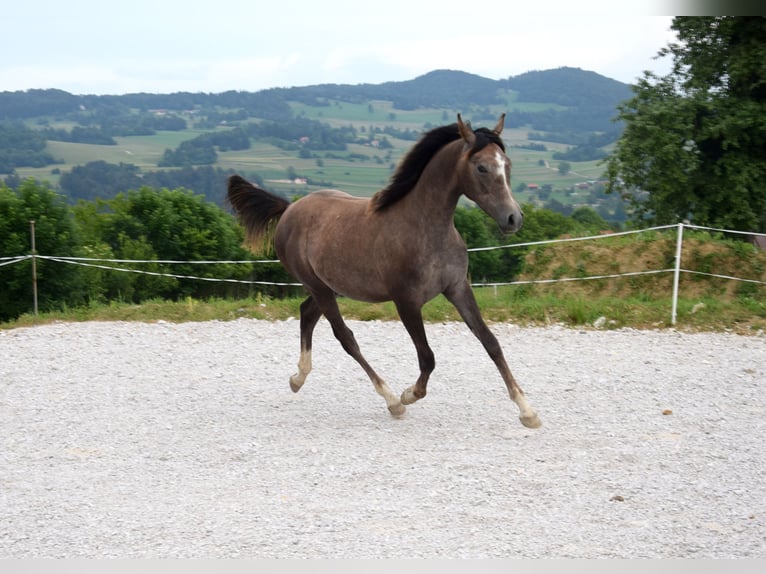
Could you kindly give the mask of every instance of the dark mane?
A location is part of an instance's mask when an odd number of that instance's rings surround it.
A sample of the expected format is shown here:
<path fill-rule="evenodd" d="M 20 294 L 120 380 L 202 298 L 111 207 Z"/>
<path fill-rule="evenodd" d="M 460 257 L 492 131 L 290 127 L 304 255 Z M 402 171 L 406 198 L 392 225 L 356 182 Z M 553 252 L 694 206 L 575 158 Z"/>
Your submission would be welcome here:
<path fill-rule="evenodd" d="M 460 138 L 458 123 L 448 125 L 436 128 L 426 133 L 402 160 L 387 186 L 375 194 L 372 199 L 374 210 L 380 211 L 402 199 L 414 188 L 426 166 L 438 151 L 448 144 Z M 491 143 L 495 144 L 505 151 L 504 145 L 501 138 L 492 130 L 485 128 L 474 130 L 476 141 L 471 151 L 471 156 Z"/>
<path fill-rule="evenodd" d="M 487 128 L 479 128 L 473 132 L 477 137 L 474 146 L 471 151 L 471 156 L 490 144 L 494 144 L 499 146 L 504 153 L 505 151 L 505 146 L 501 137 L 496 133 L 494 131 Z"/>

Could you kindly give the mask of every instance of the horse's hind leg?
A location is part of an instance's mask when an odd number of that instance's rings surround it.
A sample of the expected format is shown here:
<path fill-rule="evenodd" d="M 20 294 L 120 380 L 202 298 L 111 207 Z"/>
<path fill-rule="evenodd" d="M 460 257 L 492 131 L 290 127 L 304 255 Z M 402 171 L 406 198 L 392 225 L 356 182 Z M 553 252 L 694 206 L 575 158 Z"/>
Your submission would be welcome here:
<path fill-rule="evenodd" d="M 303 385 L 307 376 L 310 372 L 312 367 L 311 355 L 312 351 L 312 339 L 314 329 L 321 315 L 321 311 L 315 301 L 312 297 L 309 297 L 301 304 L 300 313 L 301 351 L 298 366 L 298 373 L 290 377 L 290 387 L 293 392 L 298 392 Z"/>
<path fill-rule="evenodd" d="M 316 293 L 315 291 L 312 295 L 320 309 L 330 323 L 334 334 L 345 351 L 359 363 L 371 380 L 377 393 L 384 398 L 391 415 L 398 417 L 405 413 L 405 407 L 385 382 L 374 370 L 365 359 L 362 354 L 353 333 L 348 327 L 342 317 L 335 298 L 335 294 L 331 292 Z"/>

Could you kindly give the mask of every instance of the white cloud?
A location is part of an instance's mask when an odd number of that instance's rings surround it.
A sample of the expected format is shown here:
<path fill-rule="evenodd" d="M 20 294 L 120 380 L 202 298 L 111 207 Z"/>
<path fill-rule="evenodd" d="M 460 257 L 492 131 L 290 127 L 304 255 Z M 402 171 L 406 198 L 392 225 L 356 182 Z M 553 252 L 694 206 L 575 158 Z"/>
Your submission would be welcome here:
<path fill-rule="evenodd" d="M 373 83 L 409 79 L 435 69 L 450 68 L 498 79 L 528 71 L 570 66 L 591 70 L 624 81 L 633 81 L 644 69 L 656 66 L 651 57 L 667 43 L 670 17 L 655 18 L 637 8 L 607 0 L 591 0 L 576 5 L 562 0 L 540 0 L 527 5 L 501 0 L 485 0 L 476 7 L 459 0 L 442 0 L 439 4 L 398 0 L 375 4 L 327 0 L 322 3 L 285 0 L 275 3 L 227 0 L 192 5 L 175 0 L 157 1 L 134 0 L 129 9 L 117 11 L 115 5 L 91 0 L 74 0 L 64 3 L 47 0 L 48 8 L 23 2 L 3 16 L 4 43 L 15 49 L 0 51 L 0 91 L 54 86 L 75 93 L 101 93 L 250 90 L 321 83 Z"/>

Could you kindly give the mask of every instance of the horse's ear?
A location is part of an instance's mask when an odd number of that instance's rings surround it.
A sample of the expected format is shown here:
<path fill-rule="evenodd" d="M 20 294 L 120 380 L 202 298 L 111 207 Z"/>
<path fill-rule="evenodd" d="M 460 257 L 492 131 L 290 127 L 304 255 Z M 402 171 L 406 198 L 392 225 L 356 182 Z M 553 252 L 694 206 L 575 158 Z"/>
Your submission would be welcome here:
<path fill-rule="evenodd" d="M 462 138 L 469 146 L 473 146 L 475 142 L 476 137 L 473 131 L 470 126 L 464 123 L 460 113 L 458 113 L 457 118 L 458 122 L 457 122 L 459 133 Z"/>
<path fill-rule="evenodd" d="M 502 113 L 494 129 L 493 130 L 495 134 L 499 136 L 502 133 L 504 125 L 504 121 L 506 114 Z"/>

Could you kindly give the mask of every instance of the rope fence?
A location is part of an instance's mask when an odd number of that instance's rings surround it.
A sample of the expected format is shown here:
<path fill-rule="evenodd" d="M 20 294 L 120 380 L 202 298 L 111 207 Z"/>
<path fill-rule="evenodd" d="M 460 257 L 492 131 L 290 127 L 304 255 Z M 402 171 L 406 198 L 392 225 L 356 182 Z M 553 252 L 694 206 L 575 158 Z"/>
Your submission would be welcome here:
<path fill-rule="evenodd" d="M 300 283 L 287 283 L 221 278 L 204 277 L 187 275 L 164 273 L 91 263 L 87 263 L 78 258 L 68 257 L 38 256 L 36 258 L 57 262 L 101 269 L 134 273 L 152 276 L 188 279 L 212 282 L 278 286 L 300 286 Z M 278 261 L 189 261 L 133 260 L 95 259 L 87 258 L 88 261 L 118 262 L 127 263 L 149 263 L 182 264 L 211 264 L 218 263 L 222 264 L 243 263 L 273 263 Z"/>
<path fill-rule="evenodd" d="M 674 273 L 671 324 L 676 324 L 679 275 L 683 273 L 763 285 L 766 285 L 765 281 L 684 269 L 680 267 L 683 241 L 683 232 L 686 228 L 714 232 L 766 237 L 764 234 L 698 226 L 682 223 L 674 225 L 668 225 L 636 230 L 581 237 L 565 238 L 468 249 L 469 252 L 480 252 L 572 242 L 593 241 L 634 234 L 676 229 L 677 235 L 675 266 L 671 268 L 577 277 L 571 277 L 503 282 L 482 282 L 472 283 L 472 287 L 493 287 L 519 285 L 544 284 L 610 279 L 635 276 Z M 122 267 L 118 264 L 161 264 L 170 265 L 181 264 L 188 265 L 245 264 L 250 265 L 279 263 L 279 260 L 269 259 L 260 260 L 198 261 L 163 260 L 135 260 L 41 255 L 34 254 L 10 257 L 0 257 L 0 267 L 17 263 L 30 259 L 34 260 L 38 259 L 73 265 L 154 276 L 214 282 L 270 286 L 281 286 L 300 287 L 300 283 L 217 278 L 167 273 Z"/>

